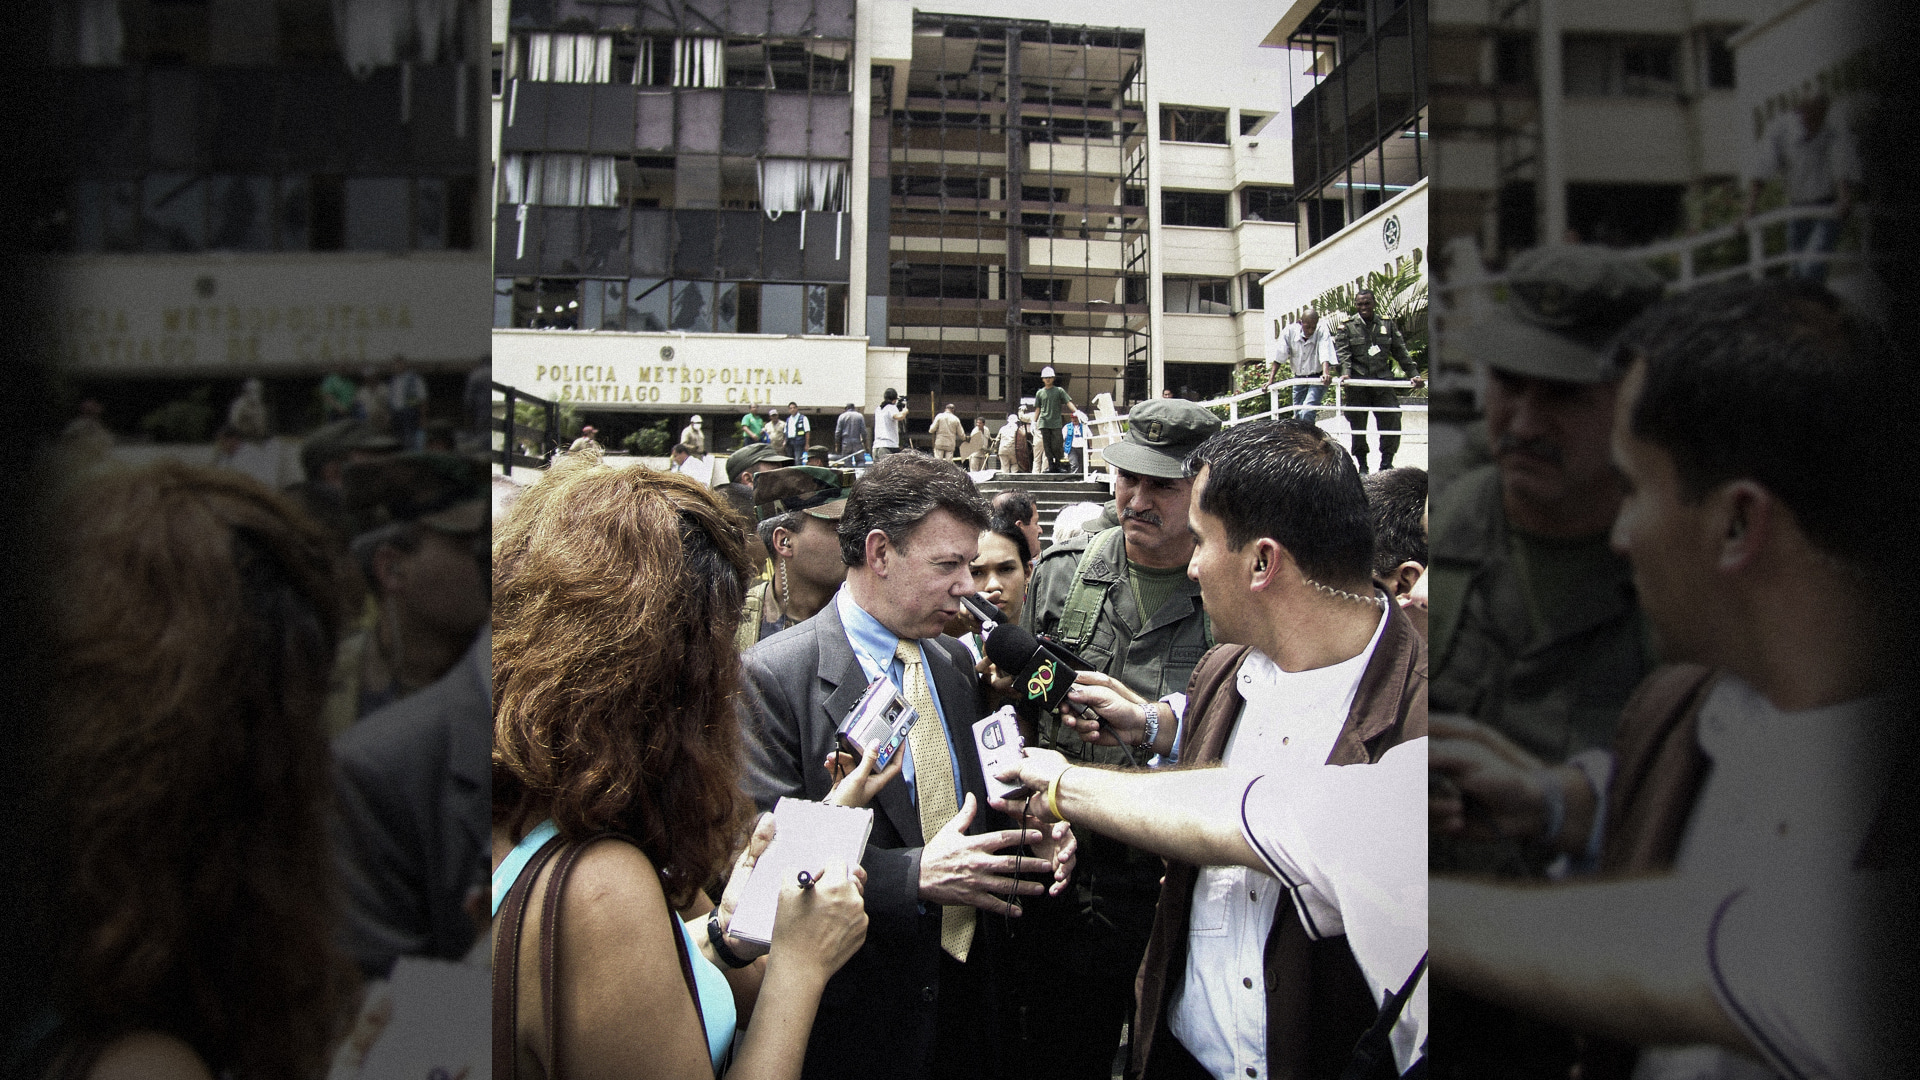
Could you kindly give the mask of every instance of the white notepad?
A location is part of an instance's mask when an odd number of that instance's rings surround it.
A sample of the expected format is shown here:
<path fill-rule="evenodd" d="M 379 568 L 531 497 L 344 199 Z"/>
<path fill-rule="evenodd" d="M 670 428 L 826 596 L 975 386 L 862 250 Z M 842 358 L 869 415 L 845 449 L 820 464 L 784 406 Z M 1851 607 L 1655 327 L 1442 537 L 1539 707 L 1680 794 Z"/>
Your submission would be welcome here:
<path fill-rule="evenodd" d="M 773 809 L 777 834 L 755 864 L 728 929 L 733 936 L 767 946 L 771 943 L 780 890 L 802 870 L 817 875 L 830 861 L 844 862 L 850 871 L 861 862 L 872 826 L 874 811 L 782 797 Z"/>

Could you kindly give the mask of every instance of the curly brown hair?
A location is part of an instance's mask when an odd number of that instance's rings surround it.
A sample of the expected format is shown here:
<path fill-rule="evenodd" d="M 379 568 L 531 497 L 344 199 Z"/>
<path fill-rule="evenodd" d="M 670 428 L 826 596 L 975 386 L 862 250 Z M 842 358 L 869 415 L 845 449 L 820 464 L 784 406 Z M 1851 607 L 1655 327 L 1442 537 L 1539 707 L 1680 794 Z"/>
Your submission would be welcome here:
<path fill-rule="evenodd" d="M 216 1075 L 294 1077 L 323 1074 L 355 976 L 332 942 L 337 907 L 326 815 L 330 795 L 327 744 L 321 714 L 338 634 L 336 584 L 324 537 L 290 502 L 243 474 L 163 463 L 99 476 L 70 489 L 55 518 L 66 526 L 55 579 L 56 658 L 47 790 L 65 826 L 58 996 L 65 1072 L 80 1073 L 115 1037 L 139 1030 L 164 1031 L 191 1045 Z"/>
<path fill-rule="evenodd" d="M 677 474 L 605 467 L 591 451 L 569 456 L 520 497 L 495 530 L 493 552 L 493 819 L 517 838 L 545 817 L 569 840 L 611 828 L 632 837 L 660 870 L 669 900 L 679 908 L 725 868 L 751 808 L 740 789 L 739 664 L 734 638 L 751 569 L 741 530 L 726 505 L 703 485 Z"/>

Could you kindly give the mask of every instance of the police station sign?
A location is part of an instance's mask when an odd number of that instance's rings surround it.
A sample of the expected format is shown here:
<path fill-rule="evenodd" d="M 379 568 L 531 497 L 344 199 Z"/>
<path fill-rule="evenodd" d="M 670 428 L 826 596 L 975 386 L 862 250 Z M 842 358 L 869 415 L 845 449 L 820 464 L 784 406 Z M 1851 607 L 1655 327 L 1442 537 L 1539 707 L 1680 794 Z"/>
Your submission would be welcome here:
<path fill-rule="evenodd" d="M 497 330 L 493 333 L 493 380 L 544 399 L 601 408 L 646 411 L 781 407 L 793 401 L 808 409 L 837 409 L 867 399 L 868 340 L 863 337 L 668 334 L 597 331 Z"/>

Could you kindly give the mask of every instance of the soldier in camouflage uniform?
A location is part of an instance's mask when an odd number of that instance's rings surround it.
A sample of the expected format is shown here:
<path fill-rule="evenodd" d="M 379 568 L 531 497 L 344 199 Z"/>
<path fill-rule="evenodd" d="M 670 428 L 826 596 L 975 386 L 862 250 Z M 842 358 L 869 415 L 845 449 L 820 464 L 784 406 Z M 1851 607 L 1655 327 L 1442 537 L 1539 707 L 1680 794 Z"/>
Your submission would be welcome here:
<path fill-rule="evenodd" d="M 1346 379 L 1390 380 L 1401 377 L 1410 378 L 1417 389 L 1423 382 L 1406 346 L 1402 332 L 1393 319 L 1375 313 L 1375 297 L 1369 289 L 1355 295 L 1355 313 L 1343 321 L 1333 335 L 1343 406 L 1398 410 L 1401 402 L 1394 388 L 1347 385 Z M 1368 473 L 1366 428 L 1368 415 L 1373 415 L 1381 447 L 1380 471 L 1390 469 L 1400 441 L 1401 414 L 1397 411 L 1349 411 L 1344 414 L 1352 426 L 1352 452 L 1360 473 Z"/>
<path fill-rule="evenodd" d="M 1153 701 L 1182 691 L 1211 642 L 1198 584 L 1185 577 L 1193 543 L 1186 524 L 1190 487 L 1182 466 L 1187 455 L 1222 426 L 1219 418 L 1197 404 L 1173 399 L 1154 399 L 1132 409 L 1127 438 L 1101 451 L 1120 476 L 1116 491 L 1122 524 L 1057 544 L 1040 557 L 1021 620 L 1030 631 L 1051 634 L 1103 671 Z M 1159 858 L 1104 837 L 1084 834 L 1073 888 L 1028 928 L 1035 974 L 1050 981 L 1073 973 L 1073 1021 L 1033 1035 L 1028 1057 L 1035 1075 L 1106 1079 L 1124 1022 L 1132 1015 L 1135 977 L 1152 925 L 1163 867 Z M 1086 744 L 1052 713 L 1038 718 L 1037 741 L 1079 762 L 1127 764 L 1121 748 Z M 1136 762 L 1145 766 L 1151 750 L 1140 750 Z"/>
<path fill-rule="evenodd" d="M 1431 653 L 1430 708 L 1494 728 L 1548 763 L 1559 764 L 1591 749 L 1609 747 L 1625 701 L 1654 663 L 1626 560 L 1609 550 L 1609 532 L 1622 496 L 1608 457 L 1616 378 L 1605 361 L 1603 344 L 1661 294 L 1661 280 L 1649 270 L 1592 248 L 1561 247 L 1522 254 L 1508 269 L 1508 301 L 1465 312 L 1448 344 L 1487 369 L 1486 428 L 1493 461 L 1461 476 L 1434 500 L 1430 533 Z M 1440 984 L 1435 987 L 1436 1076 L 1564 1077 L 1574 1051 L 1570 1033 L 1471 998 Z M 1543 845 L 1434 836 L 1430 845 L 1430 870 L 1544 878 L 1553 854 Z"/>

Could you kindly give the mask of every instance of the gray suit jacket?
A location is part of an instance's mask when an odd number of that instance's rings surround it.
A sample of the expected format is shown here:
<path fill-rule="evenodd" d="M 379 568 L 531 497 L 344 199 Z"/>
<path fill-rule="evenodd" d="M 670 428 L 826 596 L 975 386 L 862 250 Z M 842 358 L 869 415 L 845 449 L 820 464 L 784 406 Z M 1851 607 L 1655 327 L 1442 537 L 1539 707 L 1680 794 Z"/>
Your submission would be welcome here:
<path fill-rule="evenodd" d="M 876 818 L 863 864 L 868 875 L 865 897 L 870 922 L 866 944 L 830 982 L 822 998 L 805 1067 L 806 1077 L 910 1077 L 923 1075 L 933 1043 L 940 985 L 939 908 L 920 909 L 918 883 L 924 835 L 905 782 L 890 783 L 873 804 Z M 745 785 L 758 806 L 768 810 L 782 795 L 821 800 L 833 786 L 823 764 L 833 749 L 835 729 L 859 699 L 869 681 L 854 654 L 835 604 L 830 601 L 814 618 L 759 642 L 742 657 L 747 699 Z M 978 806 L 969 834 L 1013 827 L 1011 820 L 989 807 L 970 726 L 985 713 L 985 703 L 968 654 L 958 640 L 942 638 L 925 652 L 958 763 L 957 790 L 974 795 Z M 987 927 L 999 920 L 982 914 L 967 968 L 986 971 L 996 964 L 997 948 Z"/>
<path fill-rule="evenodd" d="M 479 932 L 463 905 L 470 890 L 487 884 L 489 860 L 491 700 L 490 632 L 484 628 L 464 657 L 440 680 L 367 716 L 337 737 L 333 745 L 337 807 L 334 833 L 346 901 L 343 943 L 369 976 L 385 976 L 398 956 L 417 955 L 457 960 L 471 948 Z"/>

